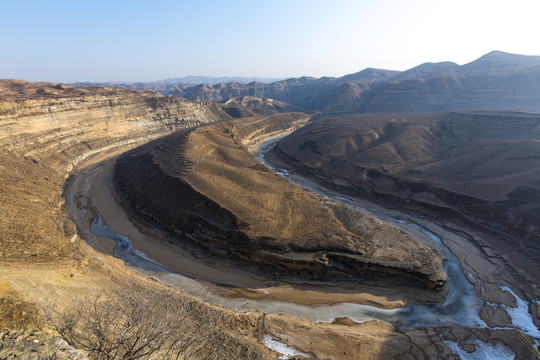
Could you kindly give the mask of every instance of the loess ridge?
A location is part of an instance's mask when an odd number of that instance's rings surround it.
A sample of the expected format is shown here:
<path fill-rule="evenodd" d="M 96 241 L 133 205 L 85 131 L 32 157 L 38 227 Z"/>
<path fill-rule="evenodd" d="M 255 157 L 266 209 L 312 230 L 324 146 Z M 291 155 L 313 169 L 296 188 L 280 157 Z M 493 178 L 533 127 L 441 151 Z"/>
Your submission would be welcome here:
<path fill-rule="evenodd" d="M 363 282 L 373 275 L 412 279 L 430 288 L 444 287 L 446 279 L 439 259 L 433 250 L 406 233 L 347 206 L 323 199 L 273 173 L 248 152 L 246 147 L 266 136 L 284 131 L 306 120 L 304 114 L 291 113 L 218 123 L 178 133 L 150 143 L 125 155 L 118 160 L 115 175 L 115 183 L 139 214 L 151 218 L 165 228 L 206 248 L 218 249 L 229 257 L 263 265 L 280 273 L 307 278 L 327 280 L 331 277 L 346 278 L 355 282 Z"/>

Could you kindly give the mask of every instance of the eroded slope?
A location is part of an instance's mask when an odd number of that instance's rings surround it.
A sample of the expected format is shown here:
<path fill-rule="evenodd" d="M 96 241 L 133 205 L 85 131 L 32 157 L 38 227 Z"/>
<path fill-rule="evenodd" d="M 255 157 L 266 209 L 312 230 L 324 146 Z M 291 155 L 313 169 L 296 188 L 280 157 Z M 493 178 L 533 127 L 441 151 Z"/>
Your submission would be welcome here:
<path fill-rule="evenodd" d="M 278 132 L 304 121 L 305 115 L 292 113 L 216 124 L 178 133 L 148 144 L 125 155 L 118 160 L 115 176 L 116 183 L 138 212 L 153 219 L 174 233 L 181 234 L 202 246 L 233 258 L 246 260 L 280 272 L 305 277 L 322 279 L 349 277 L 360 283 L 374 273 L 414 279 L 431 288 L 443 286 L 445 279 L 440 260 L 431 249 L 405 233 L 343 205 L 326 201 L 273 173 L 247 151 L 246 146 L 262 136 Z"/>
<path fill-rule="evenodd" d="M 520 113 L 450 113 L 440 114 L 361 115 L 326 119 L 308 126 L 281 141 L 276 148 L 277 153 L 287 161 L 326 185 L 347 193 L 400 202 L 400 206 L 419 206 L 437 217 L 450 215 L 471 223 L 480 224 L 498 234 L 493 241 L 510 235 L 514 240 L 505 240 L 504 254 L 518 249 L 529 258 L 531 274 L 537 270 L 540 210 L 540 117 L 534 114 Z"/>
<path fill-rule="evenodd" d="M 0 172 L 0 260 L 5 261 L 57 261 L 63 258 L 73 258 L 74 252 L 75 227 L 63 210 L 62 188 L 65 179 L 74 166 L 88 158 L 132 144 L 136 144 L 171 133 L 176 129 L 229 118 L 221 109 L 213 105 L 208 106 L 180 99 L 168 98 L 156 93 L 99 88 L 81 89 L 62 84 L 40 83 L 35 84 L 17 80 L 0 80 Z"/>

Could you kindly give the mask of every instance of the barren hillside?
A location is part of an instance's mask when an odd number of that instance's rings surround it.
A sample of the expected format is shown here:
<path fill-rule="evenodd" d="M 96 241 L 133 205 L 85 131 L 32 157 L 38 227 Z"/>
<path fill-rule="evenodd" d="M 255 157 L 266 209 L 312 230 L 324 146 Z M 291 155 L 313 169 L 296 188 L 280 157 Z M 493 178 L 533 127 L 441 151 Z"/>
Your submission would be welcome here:
<path fill-rule="evenodd" d="M 6 96 L 0 98 L 0 168 L 1 197 L 0 238 L 2 261 L 17 260 L 48 261 L 71 256 L 71 241 L 76 231 L 62 210 L 62 187 L 65 179 L 74 166 L 92 157 L 132 144 L 140 143 L 172 132 L 177 129 L 228 118 L 219 108 L 189 102 L 181 99 L 167 98 L 155 93 L 106 89 L 80 89 L 60 84 L 34 84 L 9 80 L 0 82 L 0 88 Z"/>
<path fill-rule="evenodd" d="M 135 296 L 142 296 L 148 289 L 162 299 L 176 299 L 178 305 L 190 307 L 176 313 L 190 332 L 201 338 L 207 336 L 198 323 L 230 323 L 229 328 L 235 328 L 234 334 L 220 331 L 212 335 L 214 345 L 205 346 L 204 356 L 210 356 L 271 358 L 261 345 L 239 334 L 245 330 L 248 337 L 255 320 L 237 318 L 234 314 L 221 311 L 179 292 L 171 293 L 159 284 L 149 284 L 145 279 L 127 271 L 124 265 L 102 250 L 111 247 L 107 244 L 99 250 L 87 246 L 93 241 L 76 228 L 64 207 L 65 200 L 62 194 L 65 181 L 72 171 L 79 171 L 82 163 L 105 158 L 119 149 L 130 147 L 170 133 L 177 129 L 230 118 L 220 108 L 177 99 L 169 99 L 157 93 L 94 88 L 81 90 L 68 85 L 45 83 L 33 84 L 22 81 L 2 80 L 0 84 L 0 229 L 0 309 L 2 316 L 0 323 L 0 358 L 38 358 L 85 359 L 87 354 L 82 348 L 79 352 L 59 338 L 52 325 L 44 316 L 43 309 L 50 311 L 52 304 L 65 316 L 77 310 L 76 305 L 116 291 L 128 291 L 139 286 Z M 165 306 L 155 316 L 164 315 Z"/>
<path fill-rule="evenodd" d="M 533 273 L 538 270 L 540 207 L 540 118 L 537 114 L 517 113 L 449 113 L 445 114 L 409 114 L 363 115 L 325 119 L 307 126 L 281 141 L 276 148 L 277 152 L 289 162 L 315 176 L 317 180 L 329 186 L 351 194 L 397 202 L 403 207 L 421 207 L 435 216 L 455 217 L 479 224 L 493 231 L 512 236 L 503 252 L 518 252 L 529 259 L 526 267 Z"/>
<path fill-rule="evenodd" d="M 273 116 L 239 120 L 202 127 L 155 141 L 122 157 L 118 161 L 115 175 L 117 184 L 132 202 L 132 206 L 140 213 L 153 218 L 172 232 L 180 232 L 206 248 L 216 248 L 232 257 L 270 266 L 268 272 L 328 280 L 332 278 L 359 278 L 358 282 L 368 280 L 372 272 L 417 280 L 432 289 L 444 285 L 445 279 L 440 260 L 431 249 L 404 232 L 346 206 L 335 203 L 325 203 L 304 189 L 285 180 L 262 165 L 244 148 L 257 137 L 276 129 L 286 129 L 302 119 L 304 114 L 283 114 Z"/>

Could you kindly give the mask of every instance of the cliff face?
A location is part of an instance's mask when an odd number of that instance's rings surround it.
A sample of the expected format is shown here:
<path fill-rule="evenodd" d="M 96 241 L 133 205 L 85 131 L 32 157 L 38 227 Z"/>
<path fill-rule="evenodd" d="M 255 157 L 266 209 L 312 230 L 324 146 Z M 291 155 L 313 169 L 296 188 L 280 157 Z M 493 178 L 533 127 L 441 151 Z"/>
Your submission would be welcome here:
<path fill-rule="evenodd" d="M 176 129 L 229 118 L 221 109 L 216 106 L 190 102 L 182 99 L 168 98 L 156 93 L 97 88 L 87 89 L 78 89 L 68 85 L 43 83 L 33 84 L 20 81 L 2 80 L 0 85 L 0 211 L 3 215 L 0 219 L 0 259 L 10 261 L 29 259 L 35 262 L 70 256 L 75 232 L 74 227 L 62 211 L 63 200 L 61 196 L 63 182 L 73 167 L 84 160 L 129 144 L 135 144 L 170 133 Z"/>
<path fill-rule="evenodd" d="M 58 171 L 70 170 L 73 165 L 100 152 L 162 135 L 178 129 L 229 118 L 220 108 L 212 104 L 195 103 L 182 99 L 165 97 L 157 93 L 106 89 L 78 89 L 67 86 L 67 91 L 56 92 L 60 86 L 56 85 L 48 95 L 34 94 L 31 99 L 21 99 L 16 96 L 5 96 L 0 102 L 0 146 L 18 153 L 28 159 L 38 160 L 42 157 L 47 157 L 49 165 Z"/>
<path fill-rule="evenodd" d="M 205 126 L 157 140 L 123 155 L 117 162 L 115 182 L 139 214 L 150 217 L 173 233 L 181 234 L 203 247 L 216 249 L 234 259 L 246 260 L 252 264 L 262 264 L 281 273 L 302 277 L 325 279 L 332 277 L 369 280 L 373 273 L 413 279 L 430 288 L 444 286 L 445 279 L 440 260 L 432 250 L 415 239 L 391 226 L 338 203 L 326 202 L 300 187 L 271 172 L 246 150 L 245 146 L 257 141 L 262 135 L 282 131 L 302 120 L 304 114 L 283 114 L 267 117 L 251 118 Z"/>

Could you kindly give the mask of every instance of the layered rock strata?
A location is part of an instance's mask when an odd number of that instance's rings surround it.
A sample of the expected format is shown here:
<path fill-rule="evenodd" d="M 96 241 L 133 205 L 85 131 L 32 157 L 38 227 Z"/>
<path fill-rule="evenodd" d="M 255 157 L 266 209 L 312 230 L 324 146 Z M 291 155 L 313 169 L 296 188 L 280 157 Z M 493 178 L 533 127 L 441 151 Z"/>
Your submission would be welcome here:
<path fill-rule="evenodd" d="M 359 284 L 374 276 L 386 276 L 411 279 L 429 288 L 438 288 L 444 286 L 446 279 L 439 259 L 433 250 L 406 233 L 344 205 L 325 200 L 273 173 L 247 151 L 246 146 L 266 135 L 278 132 L 305 121 L 305 114 L 292 113 L 220 123 L 182 132 L 157 140 L 123 155 L 117 162 L 115 180 L 118 188 L 129 200 L 138 213 L 152 219 L 172 232 L 223 256 L 265 266 L 271 272 L 317 279 L 348 278 Z"/>
<path fill-rule="evenodd" d="M 73 245 L 70 241 L 75 239 L 76 229 L 63 210 L 62 186 L 72 168 L 85 159 L 132 144 L 137 144 L 171 133 L 177 129 L 230 118 L 218 107 L 212 104 L 195 103 L 182 99 L 168 98 L 156 93 L 128 90 L 100 88 L 81 89 L 62 84 L 38 83 L 10 80 L 0 80 L 0 207 L 0 260 L 5 261 L 55 261 L 73 256 Z"/>

